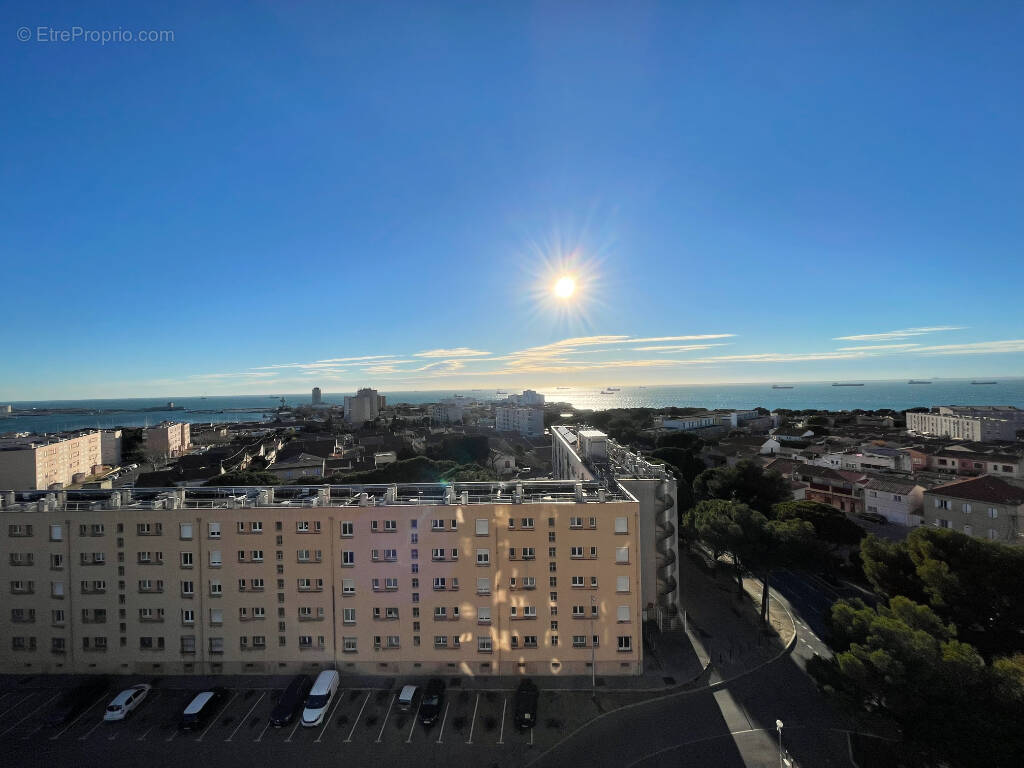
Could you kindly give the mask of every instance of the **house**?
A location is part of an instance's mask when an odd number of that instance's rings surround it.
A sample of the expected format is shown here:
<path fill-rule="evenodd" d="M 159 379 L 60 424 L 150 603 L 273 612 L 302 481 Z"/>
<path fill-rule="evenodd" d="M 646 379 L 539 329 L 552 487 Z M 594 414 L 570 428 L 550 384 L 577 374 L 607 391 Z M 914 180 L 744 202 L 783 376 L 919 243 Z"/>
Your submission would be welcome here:
<path fill-rule="evenodd" d="M 863 473 L 844 471 L 807 464 L 802 464 L 794 470 L 792 480 L 808 484 L 804 494 L 805 499 L 827 504 L 847 513 L 855 514 L 861 510 L 863 505 L 863 484 L 868 479 Z"/>
<path fill-rule="evenodd" d="M 277 462 L 267 467 L 266 471 L 271 473 L 283 481 L 292 480 L 302 477 L 323 477 L 325 473 L 325 458 L 311 454 L 303 453 L 288 459 Z"/>
<path fill-rule="evenodd" d="M 374 453 L 374 467 L 377 468 L 389 464 L 396 463 L 398 459 L 396 451 L 386 451 L 384 452 L 380 452 Z"/>
<path fill-rule="evenodd" d="M 814 437 L 815 434 L 813 430 L 801 427 L 788 426 L 784 426 L 772 430 L 771 434 L 775 439 L 783 442 L 796 441 L 806 441 Z"/>
<path fill-rule="evenodd" d="M 517 470 L 515 453 L 509 452 L 492 448 L 491 447 L 487 461 L 487 467 L 491 469 L 499 476 L 504 476 L 514 474 Z"/>
<path fill-rule="evenodd" d="M 1024 512 L 1024 489 L 1001 478 L 989 475 L 959 480 L 924 491 L 923 515 L 925 524 L 959 531 L 967 535 L 1001 543 L 1018 545 L 1024 542 L 1021 532 L 1020 519 Z"/>
<path fill-rule="evenodd" d="M 1010 478 L 1024 478 L 1024 459 L 1014 455 L 981 453 L 964 449 L 959 446 L 951 446 L 929 456 L 928 470 L 964 476 L 976 476 L 988 474 Z"/>
<path fill-rule="evenodd" d="M 864 486 L 864 503 L 866 512 L 881 514 L 888 522 L 907 527 L 922 525 L 923 519 L 922 512 L 924 487 L 911 479 L 887 478 L 871 478 Z"/>

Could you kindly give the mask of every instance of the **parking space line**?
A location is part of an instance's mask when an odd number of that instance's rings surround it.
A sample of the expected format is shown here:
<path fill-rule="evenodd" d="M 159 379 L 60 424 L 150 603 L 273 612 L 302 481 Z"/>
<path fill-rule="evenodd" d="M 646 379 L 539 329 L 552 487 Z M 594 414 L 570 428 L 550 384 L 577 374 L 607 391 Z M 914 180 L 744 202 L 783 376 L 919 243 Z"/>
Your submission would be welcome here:
<path fill-rule="evenodd" d="M 467 739 L 466 744 L 472 744 L 473 735 L 475 726 L 475 722 L 479 704 L 480 694 L 478 693 L 475 703 L 474 710 L 472 718 L 471 727 L 468 740 Z"/>
<path fill-rule="evenodd" d="M 534 741 L 534 733 L 535 727 L 531 727 L 530 730 L 530 738 L 529 745 L 533 747 Z"/>
<path fill-rule="evenodd" d="M 174 740 L 177 736 L 181 732 L 179 728 L 176 727 L 174 731 L 170 736 L 165 739 L 165 742 L 170 742 Z"/>
<path fill-rule="evenodd" d="M 84 734 L 77 739 L 83 741 L 87 739 L 94 731 L 106 722 L 106 721 L 101 718 L 97 723 Z"/>
<path fill-rule="evenodd" d="M 34 729 L 24 736 L 21 737 L 21 740 L 28 740 L 37 733 L 44 727 L 44 723 L 41 723 L 34 728 Z"/>
<path fill-rule="evenodd" d="M 254 741 L 254 743 L 259 743 L 262 741 L 263 737 L 268 729 L 270 728 L 271 724 L 271 720 L 269 716 L 268 716 L 266 725 L 265 725 L 260 734 Z"/>
<path fill-rule="evenodd" d="M 256 708 L 262 699 L 266 696 L 266 691 L 259 696 L 259 697 L 247 713 L 241 720 L 238 725 L 228 738 L 224 740 L 227 742 L 232 741 L 233 737 Z"/>
<path fill-rule="evenodd" d="M 422 695 L 420 701 L 413 718 L 408 737 L 405 743 L 411 743 L 411 741 L 420 710 L 422 706 Z"/>
<path fill-rule="evenodd" d="M 384 730 L 392 708 L 394 702 L 396 697 L 394 693 L 390 700 L 388 709 L 385 716 L 382 726 L 375 743 L 381 743 Z"/>
<path fill-rule="evenodd" d="M 443 743 L 443 734 L 447 716 L 450 705 L 450 702 L 447 702 L 446 704 L 441 727 L 438 738 L 436 743 L 440 744 Z"/>
<path fill-rule="evenodd" d="M 497 744 L 503 744 L 503 736 L 505 717 L 507 701 L 507 696 L 503 700 L 503 706 L 501 723 L 501 727 L 499 737 Z"/>
<path fill-rule="evenodd" d="M 314 741 L 314 743 L 320 743 L 325 732 L 329 726 L 333 717 L 333 716 L 341 702 L 343 697 L 343 691 L 339 690 L 334 704 L 329 713 L 325 716 L 323 728 Z"/>
<path fill-rule="evenodd" d="M 30 712 L 7 729 L 0 733 L 0 737 L 1 737 L 14 730 L 19 725 L 55 699 L 60 695 L 60 691 L 54 694 L 54 695 L 32 710 Z"/>
<path fill-rule="evenodd" d="M 301 714 L 296 720 L 295 726 L 293 728 L 286 739 L 285 738 L 285 743 L 292 742 L 294 734 L 300 726 L 302 717 L 301 718 Z"/>
<path fill-rule="evenodd" d="M 223 714 L 225 714 L 229 709 L 231 704 L 239 694 L 235 692 L 221 711 L 216 714 L 216 716 L 212 717 L 210 723 L 197 739 L 194 740 L 197 742 L 202 742 L 205 736 L 217 722 Z"/>
<path fill-rule="evenodd" d="M 33 691 L 23 698 L 18 700 L 18 702 L 0 714 L 0 719 L 10 712 L 16 709 L 22 704 L 26 701 L 28 701 L 31 697 L 35 695 L 35 692 Z"/>
<path fill-rule="evenodd" d="M 353 726 L 348 736 L 344 741 L 346 743 L 350 743 L 360 720 L 365 707 L 368 702 L 372 692 L 368 691 L 361 708 L 354 721 Z"/>
<path fill-rule="evenodd" d="M 145 740 L 146 736 L 152 731 L 156 724 L 155 723 L 149 727 L 141 736 L 137 737 L 136 741 L 141 741 Z"/>

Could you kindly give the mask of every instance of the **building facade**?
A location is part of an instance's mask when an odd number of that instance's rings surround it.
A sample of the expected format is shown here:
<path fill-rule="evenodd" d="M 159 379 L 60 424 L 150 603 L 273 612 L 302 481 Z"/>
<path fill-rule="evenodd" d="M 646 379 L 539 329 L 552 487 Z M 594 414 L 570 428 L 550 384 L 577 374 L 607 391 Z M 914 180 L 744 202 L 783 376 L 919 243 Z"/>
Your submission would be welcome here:
<path fill-rule="evenodd" d="M 627 493 L 581 483 L 542 481 L 504 486 L 488 483 L 408 486 L 230 489 L 0 494 L 0 590 L 0 671 L 7 673 L 67 673 L 198 674 L 314 671 L 331 667 L 358 674 L 590 674 L 638 674 L 642 669 L 638 502 Z"/>
<path fill-rule="evenodd" d="M 906 413 L 907 433 L 951 438 L 961 440 L 981 442 L 997 441 L 1012 441 L 1016 439 L 1016 431 L 1022 428 L 1019 423 L 1008 418 L 970 415 L 948 412 L 944 413 Z"/>
<path fill-rule="evenodd" d="M 163 459 L 180 457 L 191 448 L 190 429 L 190 423 L 165 422 L 155 427 L 144 429 L 145 454 L 152 459 Z"/>
<path fill-rule="evenodd" d="M 44 490 L 55 484 L 66 486 L 84 479 L 102 464 L 102 440 L 100 432 L 95 431 L 68 436 L 49 437 L 36 435 L 23 438 L 0 439 L 0 488 Z"/>
<path fill-rule="evenodd" d="M 1024 509 L 1024 488 L 997 477 L 988 475 L 956 481 L 924 491 L 923 515 L 925 524 L 956 530 L 971 536 L 1005 544 L 1019 545 L 1024 544 L 1020 524 Z"/>
<path fill-rule="evenodd" d="M 499 432 L 514 432 L 524 436 L 538 436 L 544 434 L 544 425 L 543 410 L 538 407 L 498 406 L 495 411 L 495 429 Z"/>
<path fill-rule="evenodd" d="M 346 422 L 353 424 L 360 425 L 378 418 L 386 403 L 386 398 L 378 394 L 377 390 L 366 388 L 362 388 L 353 396 L 344 396 L 344 417 Z"/>
<path fill-rule="evenodd" d="M 872 478 L 864 485 L 864 503 L 866 512 L 881 514 L 888 522 L 906 527 L 913 527 L 923 524 L 922 512 L 924 487 L 911 480 L 892 478 L 879 479 Z"/>
<path fill-rule="evenodd" d="M 311 394 L 311 404 L 315 406 L 322 404 L 322 393 L 321 388 L 317 387 L 313 387 Z"/>

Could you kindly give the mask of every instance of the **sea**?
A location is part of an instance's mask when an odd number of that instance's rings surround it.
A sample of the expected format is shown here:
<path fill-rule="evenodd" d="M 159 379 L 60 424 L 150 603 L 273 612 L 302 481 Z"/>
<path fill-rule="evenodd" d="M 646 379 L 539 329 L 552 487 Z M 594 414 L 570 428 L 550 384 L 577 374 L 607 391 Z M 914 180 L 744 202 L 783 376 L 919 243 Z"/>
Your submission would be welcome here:
<path fill-rule="evenodd" d="M 737 409 L 766 408 L 845 410 L 906 409 L 911 407 L 945 405 L 1010 405 L 1024 408 L 1024 377 L 998 379 L 994 384 L 972 384 L 970 379 L 933 379 L 929 384 L 909 384 L 908 380 L 859 382 L 864 386 L 833 386 L 833 382 L 805 382 L 786 384 L 786 389 L 773 388 L 773 384 L 663 385 L 652 386 L 562 387 L 539 389 L 549 403 L 562 402 L 578 409 L 693 407 Z M 73 429 L 152 426 L 166 420 L 206 423 L 271 420 L 276 407 L 310 404 L 309 392 L 300 394 L 273 394 L 257 395 L 0 402 L 11 405 L 14 411 L 36 411 L 40 413 L 0 418 L 0 434 L 16 432 L 50 433 Z M 503 390 L 464 389 L 424 391 L 380 391 L 392 403 L 420 404 L 438 401 L 458 395 L 483 401 L 500 400 L 506 396 Z M 325 403 L 341 404 L 345 393 L 324 393 Z M 76 409 L 76 413 L 44 413 L 54 409 Z M 176 410 L 167 409 L 172 401 Z"/>

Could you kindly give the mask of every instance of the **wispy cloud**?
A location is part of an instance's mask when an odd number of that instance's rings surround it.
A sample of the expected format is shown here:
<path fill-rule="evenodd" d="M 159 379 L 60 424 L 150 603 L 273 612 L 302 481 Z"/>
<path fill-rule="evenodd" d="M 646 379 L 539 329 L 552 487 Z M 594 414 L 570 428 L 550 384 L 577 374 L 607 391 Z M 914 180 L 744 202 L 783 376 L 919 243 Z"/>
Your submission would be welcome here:
<path fill-rule="evenodd" d="M 1024 339 L 1012 340 L 988 341 L 949 345 L 939 345 L 918 347 L 910 351 L 924 355 L 949 355 L 982 354 L 1015 353 L 1024 352 Z"/>
<path fill-rule="evenodd" d="M 735 334 L 727 333 L 720 333 L 718 334 L 708 334 L 692 335 L 638 338 L 628 338 L 625 343 L 650 343 L 676 341 L 692 341 L 705 340 L 735 337 Z"/>
<path fill-rule="evenodd" d="M 897 340 L 906 338 L 947 331 L 963 330 L 967 327 L 955 326 L 937 326 L 933 327 L 924 327 L 875 333 L 860 334 L 836 337 L 832 340 L 851 341 L 878 341 Z"/>
<path fill-rule="evenodd" d="M 486 356 L 492 354 L 489 352 L 476 350 L 465 347 L 459 347 L 452 349 L 436 349 L 419 352 L 414 354 L 415 357 L 434 358 L 478 357 L 479 356 Z"/>
<path fill-rule="evenodd" d="M 695 345 L 658 345 L 627 348 L 633 351 L 687 351 L 707 349 L 716 347 L 727 346 L 727 344 L 699 344 Z"/>
<path fill-rule="evenodd" d="M 895 344 L 866 345 L 846 347 L 839 347 L 837 351 L 854 351 L 875 350 L 898 349 L 902 349 L 911 348 L 919 346 L 917 343 L 899 343 Z"/>

